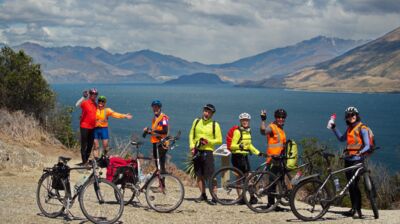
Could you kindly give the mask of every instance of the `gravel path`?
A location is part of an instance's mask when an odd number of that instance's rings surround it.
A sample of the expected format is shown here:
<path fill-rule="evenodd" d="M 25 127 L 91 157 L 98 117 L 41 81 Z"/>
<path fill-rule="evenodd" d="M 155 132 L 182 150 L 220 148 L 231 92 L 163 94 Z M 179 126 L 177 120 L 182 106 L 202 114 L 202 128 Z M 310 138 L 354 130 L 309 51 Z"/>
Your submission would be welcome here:
<path fill-rule="evenodd" d="M 169 214 L 161 214 L 149 209 L 143 196 L 139 198 L 142 203 L 126 206 L 120 222 L 125 223 L 193 223 L 252 223 L 296 223 L 301 221 L 297 220 L 290 210 L 282 212 L 274 212 L 263 214 L 257 214 L 248 209 L 245 205 L 238 206 L 222 206 L 220 205 L 212 206 L 205 203 L 197 203 L 192 200 L 200 195 L 197 188 L 190 187 L 185 187 L 185 199 L 181 206 L 174 212 Z M 89 223 L 85 218 L 81 212 L 77 202 L 73 207 L 72 212 L 77 219 L 72 221 L 67 222 L 63 218 L 51 219 L 41 215 L 36 204 L 35 193 L 38 180 L 41 174 L 41 169 L 34 169 L 29 171 L 19 172 L 16 170 L 0 170 L 0 223 Z M 396 223 L 400 223 L 400 210 L 390 210 L 380 211 L 380 219 L 374 221 L 371 210 L 362 210 L 366 218 L 361 220 L 344 217 L 338 213 L 347 209 L 340 208 L 331 208 L 329 212 L 324 216 L 324 220 L 321 220 L 316 223 L 338 223 L 342 224 L 363 223 L 382 223 L 387 224 Z M 79 178 L 82 174 L 72 173 L 71 177 L 73 181 Z"/>

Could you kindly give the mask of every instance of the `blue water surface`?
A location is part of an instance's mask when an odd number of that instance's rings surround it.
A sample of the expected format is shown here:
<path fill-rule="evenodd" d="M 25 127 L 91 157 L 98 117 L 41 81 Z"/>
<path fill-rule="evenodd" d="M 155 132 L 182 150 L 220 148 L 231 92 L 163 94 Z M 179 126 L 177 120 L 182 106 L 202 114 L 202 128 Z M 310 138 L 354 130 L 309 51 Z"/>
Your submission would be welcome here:
<path fill-rule="evenodd" d="M 345 132 L 344 110 L 349 106 L 356 106 L 361 113 L 362 121 L 372 128 L 377 144 L 382 148 L 373 155 L 372 160 L 385 165 L 392 171 L 400 171 L 400 135 L 399 131 L 400 117 L 400 94 L 327 93 L 294 91 L 278 89 L 268 89 L 238 88 L 226 85 L 206 86 L 193 85 L 189 86 L 118 84 L 53 84 L 52 86 L 58 95 L 58 102 L 64 105 L 73 106 L 81 96 L 83 90 L 95 87 L 99 90 L 100 95 L 104 95 L 108 98 L 107 106 L 118 112 L 133 114 L 133 120 L 121 120 L 110 118 L 109 125 L 112 140 L 127 141 L 132 133 L 141 134 L 144 127 L 151 125 L 152 113 L 150 104 L 153 99 L 160 99 L 163 104 L 163 111 L 170 117 L 170 129 L 173 134 L 180 130 L 183 136 L 177 148 L 171 152 L 173 162 L 183 169 L 188 149 L 188 134 L 194 119 L 201 116 L 203 104 L 210 103 L 215 104 L 217 112 L 213 118 L 220 123 L 224 137 L 231 126 L 238 124 L 238 115 L 242 112 L 249 112 L 252 116 L 252 128 L 253 144 L 260 150 L 265 152 L 266 140 L 259 132 L 260 119 L 259 114 L 261 109 L 267 110 L 269 120 L 273 118 L 273 111 L 278 108 L 283 108 L 289 113 L 284 127 L 288 137 L 299 141 L 304 138 L 315 137 L 331 145 L 339 150 L 344 147 L 344 143 L 339 143 L 332 132 L 325 127 L 332 113 L 338 113 L 337 126 L 341 132 Z M 76 108 L 73 114 L 73 126 L 75 130 L 79 130 L 79 122 L 80 108 Z M 261 163 L 261 159 L 253 156 L 251 160 L 254 168 Z M 144 147 L 150 149 L 150 145 L 148 142 Z"/>

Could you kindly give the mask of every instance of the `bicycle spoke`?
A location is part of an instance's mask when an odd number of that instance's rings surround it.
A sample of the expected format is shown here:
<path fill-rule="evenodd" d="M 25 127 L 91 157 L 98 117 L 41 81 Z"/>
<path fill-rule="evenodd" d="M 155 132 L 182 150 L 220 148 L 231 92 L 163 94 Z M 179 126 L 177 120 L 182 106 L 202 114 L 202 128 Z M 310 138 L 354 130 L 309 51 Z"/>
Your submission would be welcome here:
<path fill-rule="evenodd" d="M 210 183 L 209 189 L 212 196 L 218 203 L 225 205 L 231 205 L 239 202 L 242 198 L 244 182 L 244 177 L 243 173 L 239 170 L 233 167 L 226 167 L 217 171 L 212 177 Z"/>
<path fill-rule="evenodd" d="M 55 189 L 52 187 L 53 179 L 51 173 L 45 173 L 42 177 L 38 185 L 37 194 L 36 193 L 37 203 L 39 208 L 44 215 L 48 217 L 56 217 L 60 215 L 64 210 L 64 205 L 66 194 L 64 185 L 59 189 Z"/>
<path fill-rule="evenodd" d="M 319 189 L 322 184 L 319 180 L 308 180 L 298 184 L 295 188 L 290 200 L 292 212 L 300 219 L 304 221 L 310 221 L 318 219 L 324 215 L 327 211 L 328 207 L 325 202 L 330 198 L 328 192 L 325 188 Z"/>
<path fill-rule="evenodd" d="M 146 199 L 150 207 L 160 212 L 169 212 L 176 209 L 182 202 L 184 195 L 184 191 L 183 186 L 179 179 L 169 174 L 164 174 L 166 175 L 157 176 L 151 179 L 146 189 Z"/>
<path fill-rule="evenodd" d="M 92 180 L 85 186 L 80 194 L 79 199 L 80 205 L 83 212 L 86 217 L 91 221 L 97 223 L 110 223 L 114 222 L 119 219 L 122 214 L 123 208 L 123 202 L 116 198 L 120 199 L 121 195 L 117 187 L 111 183 L 101 179 L 100 178 L 97 184 Z"/>

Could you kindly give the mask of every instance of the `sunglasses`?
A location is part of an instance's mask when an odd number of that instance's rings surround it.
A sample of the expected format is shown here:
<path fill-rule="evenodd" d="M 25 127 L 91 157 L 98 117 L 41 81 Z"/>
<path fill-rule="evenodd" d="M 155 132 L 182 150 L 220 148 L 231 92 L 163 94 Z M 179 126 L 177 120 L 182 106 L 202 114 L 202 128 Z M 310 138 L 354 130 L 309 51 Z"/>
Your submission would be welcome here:
<path fill-rule="evenodd" d="M 105 103 L 105 101 L 99 100 L 98 103 Z"/>
<path fill-rule="evenodd" d="M 347 118 L 350 118 L 354 116 L 356 116 L 356 114 L 352 113 L 348 114 L 347 113 L 345 117 Z"/>

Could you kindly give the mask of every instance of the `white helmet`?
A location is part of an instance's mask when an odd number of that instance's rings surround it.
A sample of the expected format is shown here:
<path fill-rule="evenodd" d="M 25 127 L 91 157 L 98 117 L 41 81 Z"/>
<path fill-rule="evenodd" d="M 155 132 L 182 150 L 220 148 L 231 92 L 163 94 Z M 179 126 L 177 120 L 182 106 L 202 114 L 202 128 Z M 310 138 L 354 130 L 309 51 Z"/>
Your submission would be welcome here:
<path fill-rule="evenodd" d="M 245 112 L 243 114 L 242 112 L 239 116 L 239 120 L 246 119 L 250 120 L 251 118 L 250 114 L 249 114 Z"/>

